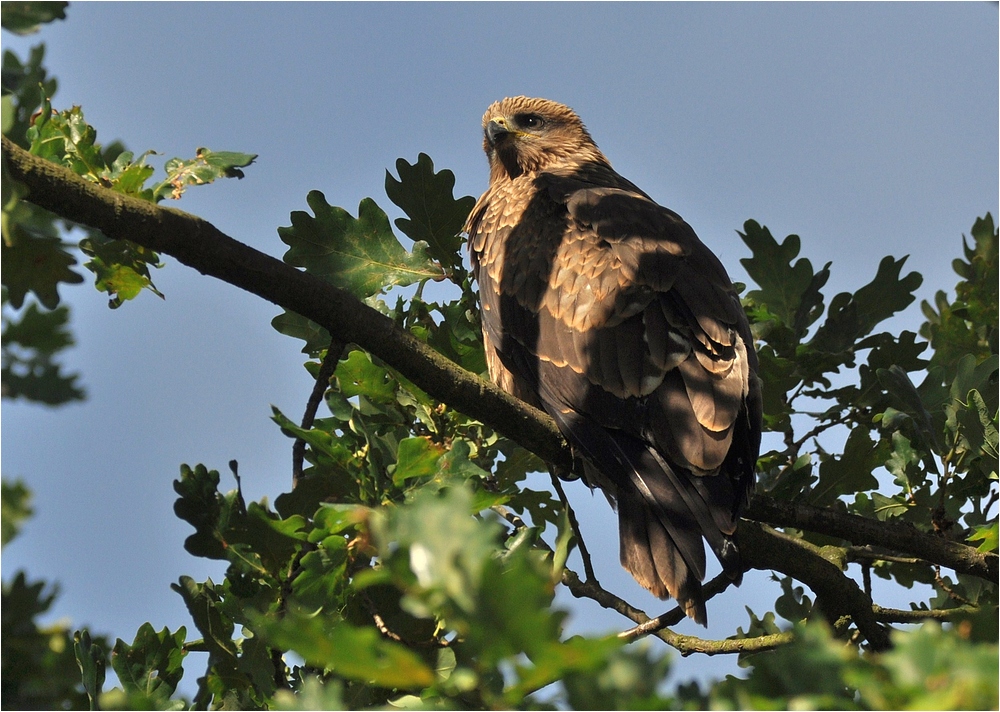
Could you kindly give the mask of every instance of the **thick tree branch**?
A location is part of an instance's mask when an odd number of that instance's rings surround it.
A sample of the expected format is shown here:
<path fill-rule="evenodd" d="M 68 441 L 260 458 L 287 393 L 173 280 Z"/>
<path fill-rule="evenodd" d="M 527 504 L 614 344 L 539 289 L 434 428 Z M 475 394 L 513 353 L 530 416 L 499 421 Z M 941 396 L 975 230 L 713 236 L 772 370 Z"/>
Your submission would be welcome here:
<path fill-rule="evenodd" d="M 991 553 L 985 553 L 967 545 L 924 533 L 905 523 L 879 521 L 860 516 L 807 505 L 783 502 L 764 496 L 754 496 L 743 516 L 748 519 L 834 536 L 859 545 L 873 545 L 912 554 L 927 561 L 948 567 L 960 572 L 995 582 L 998 577 L 998 555 Z"/>
<path fill-rule="evenodd" d="M 738 529 L 736 539 L 745 565 L 751 568 L 779 571 L 808 585 L 816 595 L 818 603 L 827 614 L 831 622 L 844 615 L 850 616 L 861 633 L 875 651 L 889 649 L 890 643 L 888 631 L 880 625 L 873 611 L 873 602 L 852 579 L 844 575 L 839 566 L 820 555 L 807 543 L 793 537 L 775 532 L 755 523 L 744 521 Z"/>

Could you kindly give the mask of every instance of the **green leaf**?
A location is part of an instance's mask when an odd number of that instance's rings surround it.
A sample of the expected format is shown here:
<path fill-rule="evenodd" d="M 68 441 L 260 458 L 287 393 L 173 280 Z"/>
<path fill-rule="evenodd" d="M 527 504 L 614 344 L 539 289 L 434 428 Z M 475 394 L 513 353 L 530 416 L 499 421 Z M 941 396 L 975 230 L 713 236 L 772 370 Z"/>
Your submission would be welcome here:
<path fill-rule="evenodd" d="M 23 522 L 31 516 L 33 512 L 30 506 L 31 494 L 30 490 L 19 479 L 12 484 L 3 479 L 0 500 L 0 529 L 2 529 L 2 546 L 5 547 L 18 533 Z"/>
<path fill-rule="evenodd" d="M 361 201 L 358 218 L 351 217 L 343 208 L 330 206 L 321 192 L 311 191 L 306 200 L 316 217 L 300 211 L 291 213 L 292 226 L 278 229 L 279 236 L 290 248 L 283 257 L 285 261 L 352 293 L 362 299 L 380 293 L 393 286 L 403 286 L 428 279 L 437 279 L 443 276 L 442 269 L 427 256 L 425 243 L 415 243 L 413 252 L 407 252 L 392 233 L 387 216 L 372 200 L 367 198 Z"/>
<path fill-rule="evenodd" d="M 373 627 L 356 627 L 331 617 L 312 616 L 296 611 L 289 611 L 282 619 L 258 620 L 257 625 L 268 640 L 281 649 L 293 650 L 300 655 L 311 665 L 332 670 L 336 675 L 382 687 L 402 689 L 419 689 L 433 684 L 435 677 L 433 672 L 420 657 L 402 645 L 386 639 Z"/>
<path fill-rule="evenodd" d="M 751 220 L 744 224 L 744 232 L 740 236 L 753 253 L 753 257 L 739 260 L 749 275 L 760 288 L 747 293 L 746 299 L 766 305 L 769 311 L 800 338 L 822 312 L 823 298 L 820 291 L 829 277 L 829 263 L 817 273 L 813 272 L 811 262 L 803 257 L 791 264 L 800 251 L 800 238 L 796 235 L 789 235 L 780 245 L 771 235 L 768 229 Z"/>
<path fill-rule="evenodd" d="M 182 662 L 187 653 L 184 647 L 186 631 L 183 626 L 173 635 L 165 628 L 157 634 L 149 623 L 144 623 L 137 632 L 131 646 L 118 638 L 112 653 L 111 664 L 127 695 L 138 695 L 147 699 L 164 701 L 172 695 L 183 674 Z"/>
<path fill-rule="evenodd" d="M 484 522 L 473 517 L 474 501 L 470 487 L 459 485 L 441 488 L 436 492 L 427 488 L 419 488 L 407 504 L 373 518 L 372 531 L 383 557 L 404 556 L 417 585 L 413 593 L 419 596 L 429 612 L 452 606 L 467 615 L 475 610 L 475 599 L 486 562 L 498 549 L 499 525 L 495 522 Z"/>
<path fill-rule="evenodd" d="M 0 17 L 2 17 L 2 28 L 19 35 L 27 35 L 37 32 L 41 25 L 57 19 L 65 19 L 65 12 L 68 2 L 22 2 L 5 0 L 0 6 Z"/>
<path fill-rule="evenodd" d="M 574 533 L 570 521 L 568 508 L 562 508 L 558 523 L 558 533 L 555 546 L 553 550 L 552 573 L 551 581 L 554 586 L 561 581 L 564 569 L 574 542 Z"/>
<path fill-rule="evenodd" d="M 397 453 L 397 461 L 392 475 L 393 483 L 398 486 L 413 478 L 428 478 L 437 473 L 439 460 L 446 451 L 443 447 L 423 437 L 410 437 L 399 442 Z"/>
<path fill-rule="evenodd" d="M 907 512 L 910 508 L 904 496 L 900 495 L 896 495 L 892 497 L 888 497 L 877 492 L 871 494 L 873 513 L 879 521 L 885 521 L 894 517 L 901 516 Z"/>
<path fill-rule="evenodd" d="M 855 342 L 870 333 L 877 324 L 904 309 L 915 299 L 913 292 L 922 284 L 923 276 L 914 271 L 900 279 L 900 272 L 907 258 L 896 260 L 890 255 L 881 260 L 876 275 L 871 282 L 857 290 L 854 294 L 840 293 L 831 300 L 826 321 L 818 329 L 810 344 L 816 350 L 835 353 L 851 348 Z"/>
<path fill-rule="evenodd" d="M 232 620 L 221 611 L 219 605 L 221 598 L 213 582 L 209 579 L 204 584 L 199 584 L 189 577 L 181 576 L 178 584 L 172 584 L 171 588 L 181 595 L 198 630 L 204 637 L 203 642 L 211 657 L 213 665 L 225 660 L 224 668 L 235 670 L 237 664 L 236 657 L 237 650 L 232 638 L 234 627 Z"/>
<path fill-rule="evenodd" d="M 16 310 L 21 307 L 28 292 L 33 292 L 41 303 L 50 310 L 56 308 L 59 302 L 58 287 L 59 283 L 74 284 L 83 282 L 83 277 L 69 268 L 77 263 L 76 259 L 65 250 L 63 241 L 56 237 L 34 237 L 21 230 L 16 241 L 12 246 L 5 241 L 0 246 L 0 278 L 7 289 L 9 301 Z"/>
<path fill-rule="evenodd" d="M 976 528 L 974 532 L 968 536 L 968 541 L 978 541 L 982 542 L 977 547 L 979 551 L 988 552 L 997 550 L 1000 545 L 1000 533 L 998 533 L 998 522 L 995 521 L 990 524 Z"/>
<path fill-rule="evenodd" d="M 877 670 L 862 670 L 848 679 L 856 685 L 865 705 L 874 709 L 982 709 L 996 706 L 998 692 L 997 665 L 998 667 L 997 645 L 973 645 L 951 632 L 945 632 L 937 622 L 929 622 L 912 631 L 896 631 L 893 636 L 894 648 L 876 660 Z"/>
<path fill-rule="evenodd" d="M 885 441 L 873 442 L 867 429 L 857 428 L 852 430 L 845 444 L 843 455 L 839 458 L 829 455 L 823 456 L 819 468 L 819 480 L 810 495 L 809 502 L 815 506 L 828 506 L 841 495 L 852 494 L 877 488 L 879 483 L 872 473 L 874 469 L 885 462 L 888 447 Z"/>
<path fill-rule="evenodd" d="M 361 395 L 372 401 L 380 403 L 387 403 L 394 402 L 398 384 L 387 369 L 373 363 L 370 356 L 362 350 L 354 350 L 344 359 L 339 362 L 335 374 L 340 392 L 347 397 Z"/>
<path fill-rule="evenodd" d="M 163 299 L 164 295 L 157 290 L 150 277 L 149 267 L 162 267 L 159 257 L 156 253 L 138 244 L 125 240 L 111 240 L 98 233 L 81 241 L 80 249 L 91 258 L 84 266 L 94 272 L 96 278 L 95 285 L 98 290 L 110 295 L 109 308 L 118 308 L 125 301 L 135 298 L 143 289 L 147 289 Z"/>
<path fill-rule="evenodd" d="M 322 683 L 319 678 L 312 676 L 306 676 L 303 680 L 299 691 L 295 693 L 287 689 L 279 689 L 274 696 L 274 704 L 269 706 L 269 709 L 289 712 L 315 710 L 344 710 L 349 709 L 343 699 L 343 686 L 341 681 L 334 679 Z"/>
<path fill-rule="evenodd" d="M 610 639 L 595 639 L 575 643 L 576 639 L 569 639 L 567 646 L 587 646 L 586 654 L 565 673 L 563 680 L 570 709 L 637 710 L 679 709 L 708 709 L 704 704 L 692 707 L 680 707 L 661 696 L 660 689 L 670 670 L 670 655 L 655 655 L 652 646 L 644 644 L 626 647 L 610 647 Z M 611 649 L 601 650 L 605 644 Z"/>
<path fill-rule="evenodd" d="M 485 563 L 474 609 L 475 615 L 470 617 L 467 641 L 478 653 L 481 662 L 489 666 L 523 653 L 534 661 L 547 653 L 553 643 L 558 643 L 560 630 L 567 613 L 553 608 L 554 587 L 549 566 L 532 560 L 531 550 L 517 549 L 501 562 L 491 558 Z"/>
<path fill-rule="evenodd" d="M 244 178 L 244 172 L 239 169 L 250 166 L 258 155 L 225 151 L 217 152 L 202 147 L 197 149 L 195 158 L 186 160 L 178 158 L 169 159 L 164 166 L 167 175 L 166 179 L 152 188 L 153 197 L 157 202 L 165 198 L 179 199 L 188 186 L 208 184 L 220 178 Z"/>
<path fill-rule="evenodd" d="M 305 345 L 301 348 L 301 352 L 315 358 L 323 351 L 328 348 L 331 342 L 331 335 L 325 328 L 321 327 L 310 320 L 295 313 L 286 310 L 281 314 L 274 317 L 271 322 L 271 326 L 280 333 L 305 341 Z"/>
<path fill-rule="evenodd" d="M 963 449 L 975 458 L 981 458 L 983 462 L 982 473 L 996 479 L 998 468 L 998 447 L 1000 443 L 997 424 L 997 412 L 990 412 L 979 390 L 972 389 L 968 391 L 966 402 L 957 404 L 957 419 L 961 427 Z"/>
<path fill-rule="evenodd" d="M 395 223 L 413 242 L 426 242 L 428 255 L 448 267 L 457 267 L 461 265 L 460 249 L 462 243 L 461 232 L 467 217 L 475 203 L 475 199 L 471 195 L 455 200 L 453 193 L 455 178 L 451 171 L 445 170 L 435 173 L 433 163 L 426 154 L 420 153 L 415 164 L 410 164 L 400 157 L 396 163 L 399 181 L 386 171 L 385 190 L 390 200 L 404 211 L 408 217 L 396 219 Z"/>
<path fill-rule="evenodd" d="M 897 483 L 911 490 L 924 484 L 927 478 L 927 471 L 920 467 L 921 453 L 912 447 L 912 443 L 903 433 L 896 431 L 891 434 L 892 451 L 886 461 L 885 465 L 887 470 L 895 476 Z"/>
<path fill-rule="evenodd" d="M 84 630 L 75 632 L 73 638 L 74 642 L 73 649 L 81 672 L 83 685 L 90 702 L 90 709 L 94 710 L 98 709 L 98 700 L 101 694 L 106 674 L 106 663 L 105 654 L 102 648 L 93 642 L 88 631 Z"/>

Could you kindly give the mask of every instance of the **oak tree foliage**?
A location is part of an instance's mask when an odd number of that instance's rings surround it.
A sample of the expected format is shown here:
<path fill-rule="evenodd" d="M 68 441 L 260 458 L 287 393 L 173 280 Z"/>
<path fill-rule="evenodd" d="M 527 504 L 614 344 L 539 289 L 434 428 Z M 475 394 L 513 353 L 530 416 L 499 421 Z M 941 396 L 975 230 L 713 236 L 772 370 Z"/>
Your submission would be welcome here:
<path fill-rule="evenodd" d="M 774 573 L 782 592 L 768 612 L 748 611 L 748 622 L 725 641 L 701 641 L 652 625 L 620 635 L 566 637 L 567 612 L 552 603 L 558 585 L 623 613 L 622 632 L 646 619 L 634 607 L 566 565 L 579 543 L 568 506 L 554 490 L 529 488 L 527 474 L 546 470 L 539 456 L 427 392 L 379 358 L 291 310 L 271 323 L 305 353 L 326 413 L 298 421 L 276 409 L 270 415 L 303 459 L 293 485 L 268 503 L 244 500 L 235 464 L 181 465 L 173 511 L 193 528 L 184 546 L 191 554 L 227 563 L 224 579 L 200 581 L 181 575 L 173 587 L 190 611 L 191 626 L 158 632 L 145 623 L 129 642 L 35 621 L 53 603 L 56 588 L 20 572 L 3 583 L 2 706 L 32 708 L 254 709 L 423 708 L 786 708 L 887 709 L 997 707 L 997 228 L 989 215 L 976 219 L 953 264 L 959 284 L 921 305 L 925 321 L 918 332 L 888 330 L 885 321 L 911 306 L 923 277 L 887 256 L 857 290 L 832 295 L 824 290 L 834 264 L 815 269 L 795 234 L 779 239 L 752 219 L 739 232 L 750 256 L 741 261 L 751 280 L 742 297 L 760 353 L 766 431 L 779 434 L 759 460 L 758 498 L 814 522 L 819 507 L 833 517 L 831 526 L 791 526 L 748 511 L 766 526 L 743 524 L 790 546 L 802 574 Z M 466 371 L 485 373 L 475 286 L 463 266 L 461 228 L 474 199 L 454 196 L 454 176 L 421 153 L 413 164 L 401 158 L 385 180 L 385 197 L 406 215 L 392 223 L 375 199 L 365 198 L 354 215 L 315 190 L 276 234 L 287 247 L 284 262 L 346 290 Z M 78 374 L 64 375 L 57 357 L 73 343 L 69 311 L 59 304 L 60 290 L 84 281 L 83 265 L 113 309 L 156 288 L 152 277 L 160 256 L 143 245 L 83 226 L 85 238 L 69 243 L 65 218 L 36 206 L 22 183 L 11 180 L 5 159 L 3 187 L 3 396 L 56 405 L 85 397 Z M 168 160 L 161 172 L 118 142 L 102 146 L 80 107 L 57 108 L 41 44 L 24 60 L 7 51 L 3 58 L 3 135 L 34 156 L 60 164 L 98 187 L 155 204 L 179 198 L 191 187 L 241 175 L 255 155 L 198 148 L 191 158 Z M 632 641 L 650 634 L 682 652 L 738 653 L 747 673 L 704 687 L 671 680 L 668 648 Z M 65 3 L 4 2 L 3 28 L 23 34 L 65 15 Z M 30 493 L 24 483 L 3 483 L 3 545 L 30 514 Z M 871 575 L 913 591 L 910 611 L 887 610 L 871 599 Z M 834 589 L 849 591 L 891 643 L 880 646 L 853 605 L 829 598 Z M 197 677 L 197 695 L 187 700 L 175 691 L 183 674 Z M 952 545 L 939 561 L 924 553 L 927 542 Z M 873 536 L 836 528 L 863 519 Z M 190 669 L 189 652 L 207 652 L 205 668 Z M 106 690 L 108 665 L 120 684 Z"/>

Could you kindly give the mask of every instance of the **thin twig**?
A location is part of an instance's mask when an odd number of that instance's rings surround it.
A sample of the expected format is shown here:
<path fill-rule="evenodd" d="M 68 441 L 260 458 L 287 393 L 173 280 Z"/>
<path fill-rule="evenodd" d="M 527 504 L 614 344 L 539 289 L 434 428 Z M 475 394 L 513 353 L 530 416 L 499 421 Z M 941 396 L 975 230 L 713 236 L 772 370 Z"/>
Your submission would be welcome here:
<path fill-rule="evenodd" d="M 857 547 L 853 546 L 846 549 L 846 560 L 850 562 L 863 562 L 880 561 L 905 564 L 925 565 L 929 563 L 922 559 L 914 557 L 904 557 L 876 551 L 870 546 L 863 546 Z"/>
<path fill-rule="evenodd" d="M 554 487 L 560 499 L 567 511 L 571 527 L 577 540 L 578 546 L 583 562 L 584 569 L 587 580 L 597 583 L 597 579 L 593 567 L 591 557 L 585 544 L 579 524 L 574 512 L 557 476 L 554 471 L 550 468 L 550 476 Z"/>
<path fill-rule="evenodd" d="M 964 606 L 970 606 L 971 602 L 969 601 L 954 590 L 949 584 L 945 582 L 941 575 L 941 570 L 939 566 L 934 566 L 934 581 L 946 594 L 950 598 L 955 601 Z"/>
<path fill-rule="evenodd" d="M 618 638 L 626 640 L 630 642 L 639 638 L 656 632 L 669 626 L 675 625 L 684 620 L 686 614 L 681 607 L 675 606 L 674 608 L 646 622 L 618 634 Z M 726 572 L 722 572 L 703 586 L 703 593 L 706 601 L 724 591 L 735 582 Z"/>
<path fill-rule="evenodd" d="M 789 632 L 757 637 L 739 639 L 709 640 L 675 633 L 667 628 L 648 630 L 648 634 L 654 635 L 686 656 L 696 653 L 711 655 L 757 652 L 773 649 L 793 641 L 793 634 Z M 650 624 L 652 621 L 646 613 L 594 583 L 581 581 L 577 574 L 565 568 L 562 581 L 576 598 L 589 598 L 605 608 L 616 611 L 639 625 Z"/>
<path fill-rule="evenodd" d="M 301 428 L 306 431 L 311 428 L 320 404 L 329 386 L 329 382 L 344 351 L 345 344 L 333 338 L 322 361 L 301 422 Z M 300 438 L 296 438 L 292 450 L 293 457 L 292 488 L 296 488 L 302 476 L 306 441 Z"/>
<path fill-rule="evenodd" d="M 874 604 L 873 609 L 876 619 L 888 623 L 914 623 L 926 620 L 950 621 L 957 617 L 978 612 L 980 608 L 969 605 L 946 609 L 920 610 L 905 610 L 886 608 Z"/>

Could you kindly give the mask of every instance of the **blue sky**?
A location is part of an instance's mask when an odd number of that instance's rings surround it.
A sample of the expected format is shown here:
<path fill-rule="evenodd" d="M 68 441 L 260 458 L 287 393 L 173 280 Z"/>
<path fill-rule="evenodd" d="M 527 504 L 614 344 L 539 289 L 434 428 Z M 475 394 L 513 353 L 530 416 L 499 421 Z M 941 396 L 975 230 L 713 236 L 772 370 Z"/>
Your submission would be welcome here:
<path fill-rule="evenodd" d="M 189 158 L 198 146 L 260 154 L 243 179 L 191 190 L 177 206 L 211 221 L 229 235 L 278 257 L 284 249 L 276 234 L 313 188 L 352 212 L 366 195 L 397 217 L 383 190 L 385 170 L 422 152 L 456 173 L 456 194 L 480 194 L 488 182 L 479 119 L 490 102 L 515 93 L 542 96 L 574 106 L 617 170 L 686 219 L 740 281 L 746 249 L 736 234 L 746 219 L 755 218 L 780 238 L 796 232 L 815 267 L 833 261 L 829 293 L 856 289 L 873 277 L 880 257 L 910 255 L 906 267 L 925 274 L 920 300 L 955 285 L 950 265 L 976 217 L 998 209 L 998 39 L 996 3 L 783 4 L 570 4 L 80 3 L 69 6 L 68 18 L 27 39 L 3 35 L 4 48 L 25 56 L 30 45 L 46 41 L 48 70 L 59 79 L 55 108 L 80 104 L 104 143 L 119 138 L 131 149 Z M 142 622 L 192 629 L 180 598 L 168 588 L 181 575 L 222 578 L 223 566 L 188 556 L 181 545 L 191 529 L 174 517 L 172 482 L 181 463 L 202 463 L 225 474 L 228 460 L 238 459 L 247 497 L 273 499 L 290 485 L 290 443 L 269 420 L 271 403 L 297 420 L 311 388 L 297 343 L 270 329 L 277 308 L 166 259 L 153 278 L 166 300 L 147 294 L 115 311 L 88 285 L 62 289 L 78 343 L 63 360 L 88 389 L 88 401 L 54 410 L 34 405 L 3 403 L 3 475 L 23 478 L 34 491 L 36 515 L 3 554 L 4 578 L 19 568 L 62 585 L 54 616 L 129 640 Z M 654 615 L 664 607 L 635 586 L 617 564 L 616 524 L 607 503 L 570 484 L 603 582 Z M 744 605 L 765 612 L 777 591 L 764 574 L 752 574 L 742 587 L 709 604 L 710 635 L 723 636 L 748 623 Z M 607 631 L 626 627 L 624 619 L 565 597 L 574 630 Z M 736 672 L 735 661 L 694 657 L 677 663 L 676 680 Z M 915 331 L 922 318 L 916 303 L 892 324 Z M 185 688 L 193 684 L 201 661 L 191 661 Z"/>

